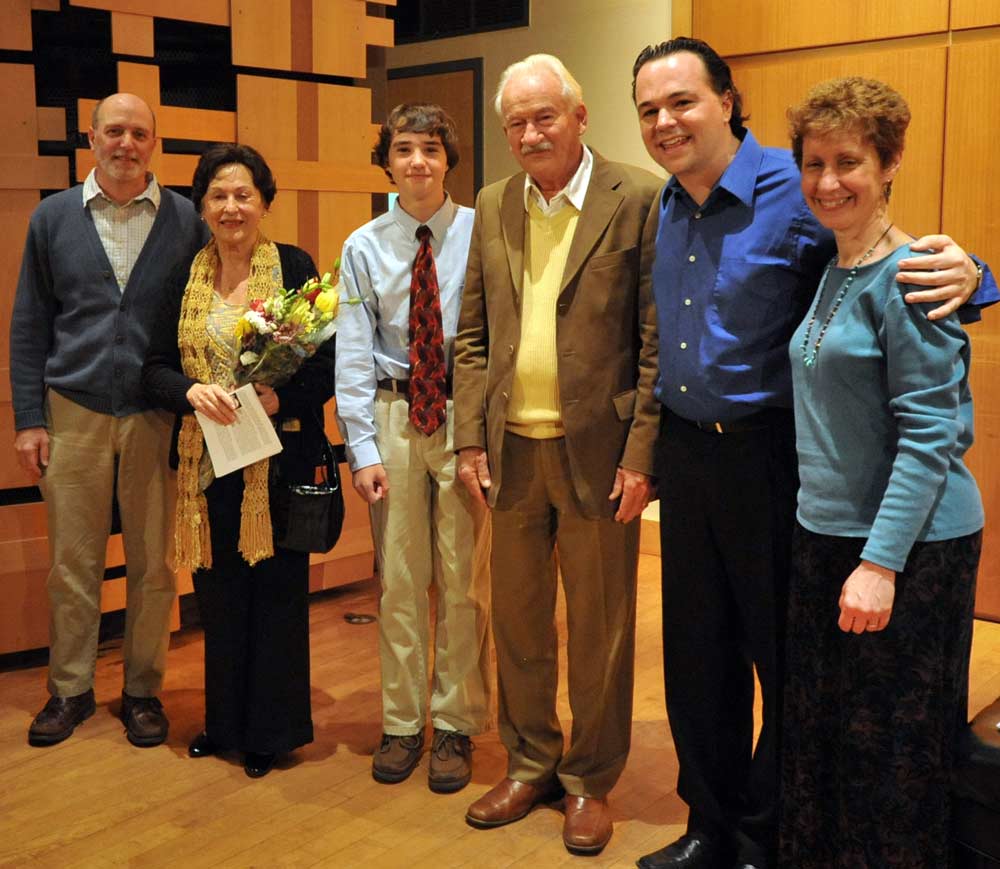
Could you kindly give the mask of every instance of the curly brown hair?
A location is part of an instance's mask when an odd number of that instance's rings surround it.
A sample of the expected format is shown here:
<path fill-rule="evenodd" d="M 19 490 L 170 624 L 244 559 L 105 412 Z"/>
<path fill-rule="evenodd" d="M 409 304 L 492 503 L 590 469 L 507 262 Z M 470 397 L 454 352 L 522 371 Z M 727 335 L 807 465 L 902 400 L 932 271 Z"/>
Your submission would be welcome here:
<path fill-rule="evenodd" d="M 789 109 L 787 113 L 792 149 L 796 163 L 801 170 L 803 141 L 807 135 L 825 135 L 835 132 L 852 132 L 876 150 L 883 168 L 890 166 L 903 152 L 906 131 L 911 119 L 910 110 L 904 98 L 891 87 L 880 81 L 854 76 L 828 80 L 815 85 L 800 104 Z"/>
<path fill-rule="evenodd" d="M 445 151 L 449 171 L 455 167 L 459 161 L 458 138 L 454 121 L 446 111 L 438 105 L 430 103 L 411 103 L 397 105 L 389 114 L 386 121 L 381 125 L 378 140 L 373 151 L 376 162 L 392 180 L 389 168 L 389 152 L 393 136 L 400 133 L 409 132 L 439 136 Z"/>

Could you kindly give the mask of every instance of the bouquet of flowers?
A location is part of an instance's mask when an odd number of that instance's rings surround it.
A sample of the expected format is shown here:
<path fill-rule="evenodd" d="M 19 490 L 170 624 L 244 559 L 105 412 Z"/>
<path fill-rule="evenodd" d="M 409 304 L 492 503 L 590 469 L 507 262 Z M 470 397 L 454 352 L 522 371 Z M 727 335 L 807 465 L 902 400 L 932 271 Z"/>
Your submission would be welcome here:
<path fill-rule="evenodd" d="M 318 278 L 311 278 L 299 289 L 280 289 L 267 300 L 254 300 L 234 328 L 239 354 L 236 376 L 237 384 L 259 382 L 278 387 L 289 380 L 305 359 L 314 354 L 319 346 L 334 334 L 336 327 L 334 322 L 339 309 L 339 258 L 331 271 Z"/>

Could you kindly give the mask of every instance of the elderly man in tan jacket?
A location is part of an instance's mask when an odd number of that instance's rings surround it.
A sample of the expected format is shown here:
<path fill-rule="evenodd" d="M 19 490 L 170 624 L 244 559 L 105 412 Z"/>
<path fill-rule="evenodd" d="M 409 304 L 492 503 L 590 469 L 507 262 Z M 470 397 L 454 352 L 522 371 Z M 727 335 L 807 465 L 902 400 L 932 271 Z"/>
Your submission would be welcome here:
<path fill-rule="evenodd" d="M 454 383 L 455 439 L 461 479 L 493 509 L 493 618 L 498 661 L 500 734 L 509 754 L 508 777 L 468 808 L 467 821 L 478 828 L 496 827 L 522 818 L 537 804 L 567 794 L 563 841 L 572 853 L 599 853 L 613 833 L 605 799 L 624 767 L 629 747 L 632 705 L 635 599 L 640 514 L 651 497 L 652 453 L 660 416 L 654 395 L 657 337 L 649 274 L 655 229 L 646 219 L 662 181 L 646 171 L 607 161 L 582 144 L 588 118 L 579 85 L 556 57 L 536 54 L 509 67 L 501 78 L 495 103 L 512 151 L 524 171 L 484 189 L 478 199 L 456 347 Z M 569 746 L 565 746 L 556 710 L 558 640 L 554 623 L 557 567 L 561 569 L 568 613 L 569 696 L 574 719 Z"/>

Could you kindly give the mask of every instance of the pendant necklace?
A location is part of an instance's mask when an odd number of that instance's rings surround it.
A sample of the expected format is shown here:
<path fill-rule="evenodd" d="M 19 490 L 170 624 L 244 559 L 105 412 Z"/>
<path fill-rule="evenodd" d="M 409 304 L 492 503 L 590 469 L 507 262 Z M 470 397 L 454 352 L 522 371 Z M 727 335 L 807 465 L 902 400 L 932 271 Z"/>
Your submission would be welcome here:
<path fill-rule="evenodd" d="M 826 267 L 822 277 L 813 310 L 805 332 L 801 346 L 801 351 L 803 363 L 806 367 L 811 367 L 815 364 L 822 341 L 833 318 L 839 309 L 859 269 L 872 255 L 894 225 L 890 223 L 875 242 L 864 254 L 851 269 L 820 329 L 811 353 L 808 352 L 808 345 L 812 330 L 817 318 L 817 313 L 822 302 L 829 274 L 837 260 L 837 256 L 833 257 Z"/>

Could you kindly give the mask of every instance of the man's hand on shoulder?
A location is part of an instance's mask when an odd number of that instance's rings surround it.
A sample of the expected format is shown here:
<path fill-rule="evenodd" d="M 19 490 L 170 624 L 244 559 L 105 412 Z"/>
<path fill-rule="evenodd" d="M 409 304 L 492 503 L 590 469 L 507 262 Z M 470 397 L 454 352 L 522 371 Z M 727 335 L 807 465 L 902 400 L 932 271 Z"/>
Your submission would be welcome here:
<path fill-rule="evenodd" d="M 907 303 L 914 303 L 944 301 L 944 303 L 928 313 L 928 319 L 935 320 L 946 316 L 965 304 L 974 292 L 978 282 L 978 268 L 961 247 L 948 236 L 943 234 L 925 236 L 911 243 L 911 249 L 919 251 L 935 251 L 927 256 L 900 260 L 897 280 L 901 283 L 913 285 L 915 289 L 904 296 Z"/>
<path fill-rule="evenodd" d="M 32 427 L 18 431 L 15 438 L 15 448 L 20 466 L 36 480 L 40 478 L 49 461 L 49 440 L 47 429 L 43 427 Z"/>
<path fill-rule="evenodd" d="M 467 447 L 458 451 L 457 474 L 473 497 L 482 504 L 486 505 L 485 491 L 489 489 L 492 484 L 486 451 L 479 447 Z"/>
<path fill-rule="evenodd" d="M 641 514 L 652 498 L 653 491 L 652 478 L 637 471 L 619 467 L 616 472 L 614 484 L 609 500 L 613 501 L 620 498 L 620 503 L 614 518 L 620 523 L 627 523 Z"/>
<path fill-rule="evenodd" d="M 389 481 L 383 465 L 379 463 L 359 469 L 353 473 L 352 482 L 355 489 L 367 503 L 373 504 L 385 497 L 389 490 Z"/>

